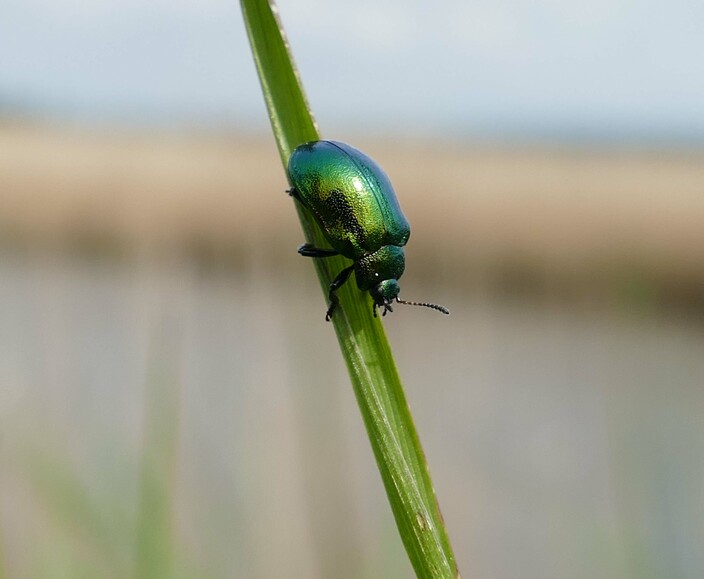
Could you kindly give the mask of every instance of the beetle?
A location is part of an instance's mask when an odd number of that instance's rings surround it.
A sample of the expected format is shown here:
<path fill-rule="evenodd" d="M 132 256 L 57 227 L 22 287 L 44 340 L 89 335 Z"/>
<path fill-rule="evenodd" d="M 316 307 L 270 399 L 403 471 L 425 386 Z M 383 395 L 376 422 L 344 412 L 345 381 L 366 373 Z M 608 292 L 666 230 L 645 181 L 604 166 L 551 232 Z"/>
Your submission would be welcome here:
<path fill-rule="evenodd" d="M 393 300 L 402 304 L 428 307 L 449 315 L 449 310 L 437 304 L 405 301 L 398 297 L 400 288 L 398 282 L 405 269 L 404 247 L 410 237 L 410 226 L 400 207 L 394 190 L 387 175 L 375 161 L 354 147 L 338 141 L 321 140 L 308 142 L 297 147 L 289 158 L 287 170 L 291 187 L 287 192 L 310 211 L 333 249 L 318 248 L 306 243 L 298 247 L 298 253 L 304 257 L 321 258 L 340 255 L 353 260 L 353 264 L 341 271 L 329 286 L 329 306 L 325 315 L 328 322 L 340 301 L 336 293 L 354 271 L 357 285 L 360 290 L 369 292 L 373 300 L 373 313 L 376 318 L 378 308 L 383 308 L 383 315 L 392 311 Z"/>

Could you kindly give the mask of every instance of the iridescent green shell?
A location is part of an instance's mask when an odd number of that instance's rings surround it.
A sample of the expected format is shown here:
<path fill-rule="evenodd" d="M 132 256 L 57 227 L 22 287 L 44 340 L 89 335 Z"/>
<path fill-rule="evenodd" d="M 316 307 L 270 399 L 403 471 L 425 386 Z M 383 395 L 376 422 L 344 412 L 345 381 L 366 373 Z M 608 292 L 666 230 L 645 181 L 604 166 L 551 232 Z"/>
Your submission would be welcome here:
<path fill-rule="evenodd" d="M 299 146 L 291 155 L 288 165 L 289 180 L 300 200 L 316 218 L 331 246 L 341 254 L 356 261 L 386 246 L 402 247 L 408 242 L 411 227 L 402 212 L 392 186 L 385 172 L 371 159 L 360 151 L 344 143 L 333 141 L 315 141 Z"/>

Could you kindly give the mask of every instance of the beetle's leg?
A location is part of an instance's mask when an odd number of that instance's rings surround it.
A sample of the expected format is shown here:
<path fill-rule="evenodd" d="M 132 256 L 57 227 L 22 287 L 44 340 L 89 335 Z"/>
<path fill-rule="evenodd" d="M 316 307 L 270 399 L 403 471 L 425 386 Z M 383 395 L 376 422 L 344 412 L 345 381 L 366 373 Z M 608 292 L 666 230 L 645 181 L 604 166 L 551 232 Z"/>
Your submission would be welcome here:
<path fill-rule="evenodd" d="M 348 279 L 355 266 L 351 266 L 342 270 L 329 286 L 329 296 L 330 304 L 326 313 L 326 321 L 330 321 L 331 317 L 339 302 L 339 298 L 337 297 L 336 292 Z"/>
<path fill-rule="evenodd" d="M 338 251 L 331 249 L 327 249 L 317 248 L 308 243 L 306 243 L 298 247 L 298 253 L 303 256 L 308 257 L 328 257 L 332 256 L 339 255 Z"/>
<path fill-rule="evenodd" d="M 307 257 L 315 257 L 313 258 L 327 257 L 339 255 L 338 251 L 330 249 L 317 248 L 307 242 L 299 247 L 297 251 L 301 255 Z M 285 190 L 289 195 L 301 202 L 300 197 L 296 189 L 292 187 L 292 188 Z"/>
<path fill-rule="evenodd" d="M 383 303 L 380 305 L 376 303 L 373 303 L 373 316 L 377 318 L 377 310 L 378 306 L 383 308 L 382 316 L 385 316 L 387 312 L 393 312 L 393 310 L 391 306 L 387 303 Z"/>

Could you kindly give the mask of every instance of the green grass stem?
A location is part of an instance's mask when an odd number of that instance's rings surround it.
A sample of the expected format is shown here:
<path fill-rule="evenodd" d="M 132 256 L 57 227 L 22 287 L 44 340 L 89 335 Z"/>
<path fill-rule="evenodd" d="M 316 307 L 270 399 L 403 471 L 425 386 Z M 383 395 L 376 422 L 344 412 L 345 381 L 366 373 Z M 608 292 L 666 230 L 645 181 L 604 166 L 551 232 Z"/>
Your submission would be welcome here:
<path fill-rule="evenodd" d="M 332 322 L 345 360 L 377 463 L 402 540 L 417 576 L 421 578 L 459 578 L 454 556 L 435 496 L 426 463 L 381 321 L 372 316 L 371 300 L 367 294 L 359 291 L 353 283 L 347 283 L 339 292 L 341 306 L 335 312 Z M 266 0 L 241 0 L 242 10 L 273 131 L 284 168 L 292 151 L 302 143 L 320 138 L 290 54 L 274 3 Z M 350 264 L 349 260 L 340 257 L 313 260 L 325 297 L 329 284 L 339 271 Z M 328 246 L 320 230 L 304 209 L 296 204 L 306 240 L 318 247 Z M 326 330 L 323 326 L 321 306 L 321 331 Z"/>

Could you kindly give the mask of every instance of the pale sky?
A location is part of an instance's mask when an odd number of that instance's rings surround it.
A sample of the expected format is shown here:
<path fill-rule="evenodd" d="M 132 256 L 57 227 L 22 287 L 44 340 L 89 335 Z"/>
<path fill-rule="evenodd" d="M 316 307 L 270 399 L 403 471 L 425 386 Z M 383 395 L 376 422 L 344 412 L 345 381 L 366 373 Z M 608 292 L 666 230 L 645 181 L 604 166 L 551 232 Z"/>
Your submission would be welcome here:
<path fill-rule="evenodd" d="M 278 6 L 313 109 L 325 133 L 350 130 L 380 133 L 391 132 L 494 136 L 558 135 L 615 138 L 683 139 L 704 142 L 704 2 L 700 0 L 537 0 L 436 0 L 280 0 Z M 237 1 L 227 0 L 0 0 L 0 108 L 37 110 L 45 117 L 158 124 L 209 124 L 253 130 L 266 129 L 267 121 Z"/>

